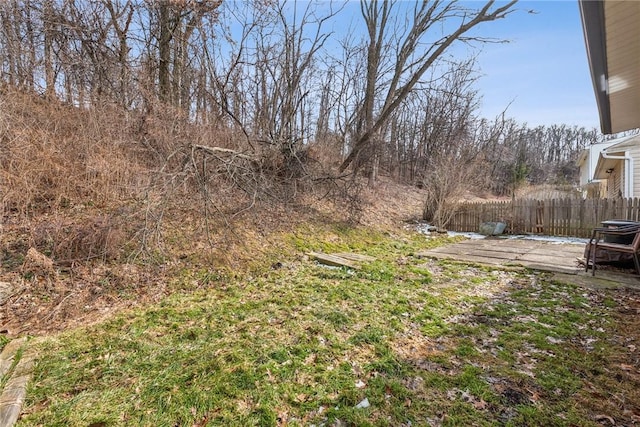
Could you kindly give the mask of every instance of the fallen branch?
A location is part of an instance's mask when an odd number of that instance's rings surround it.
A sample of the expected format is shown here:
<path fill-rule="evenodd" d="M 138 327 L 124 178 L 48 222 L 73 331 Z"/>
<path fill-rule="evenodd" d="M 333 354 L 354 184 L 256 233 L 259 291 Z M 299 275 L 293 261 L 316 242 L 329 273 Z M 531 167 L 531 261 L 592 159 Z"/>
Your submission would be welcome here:
<path fill-rule="evenodd" d="M 72 291 L 67 294 L 50 312 L 50 313 L 41 320 L 41 324 L 49 320 L 54 315 L 57 313 L 65 301 L 75 294 L 76 293 Z"/>
<path fill-rule="evenodd" d="M 219 147 L 212 147 L 203 145 L 199 145 L 195 144 L 197 145 L 193 145 L 193 149 L 201 150 L 213 155 L 228 155 L 237 157 L 242 158 L 248 160 L 252 162 L 257 162 L 257 159 L 253 157 L 248 155 L 231 149 Z"/>

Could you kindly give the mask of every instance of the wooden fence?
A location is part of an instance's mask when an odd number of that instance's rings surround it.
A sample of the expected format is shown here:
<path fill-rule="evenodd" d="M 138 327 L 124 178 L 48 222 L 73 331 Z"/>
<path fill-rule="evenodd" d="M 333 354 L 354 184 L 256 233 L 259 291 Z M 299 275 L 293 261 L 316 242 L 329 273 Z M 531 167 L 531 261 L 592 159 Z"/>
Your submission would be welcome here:
<path fill-rule="evenodd" d="M 568 199 L 526 200 L 517 200 L 500 202 L 480 203 L 462 203 L 448 225 L 448 230 L 464 232 L 477 232 L 481 223 L 491 221 L 498 221 L 507 223 L 506 233 L 513 234 L 536 234 L 556 236 L 590 237 L 593 228 L 601 225 L 602 221 L 610 219 L 620 219 L 640 221 L 640 198 L 624 199 Z"/>

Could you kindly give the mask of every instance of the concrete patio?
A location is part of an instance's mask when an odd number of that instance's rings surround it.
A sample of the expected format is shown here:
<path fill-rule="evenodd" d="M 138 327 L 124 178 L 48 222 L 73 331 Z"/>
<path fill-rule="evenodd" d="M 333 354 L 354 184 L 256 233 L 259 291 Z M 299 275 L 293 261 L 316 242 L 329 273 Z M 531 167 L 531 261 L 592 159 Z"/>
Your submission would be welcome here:
<path fill-rule="evenodd" d="M 420 252 L 417 256 L 439 259 L 447 259 L 455 261 L 506 267 L 524 268 L 553 273 L 555 278 L 564 282 L 592 288 L 628 288 L 640 290 L 640 279 L 637 275 L 603 269 L 596 271 L 595 278 L 591 274 L 591 270 L 585 274 L 583 260 L 584 252 L 584 244 L 551 242 L 529 239 L 490 238 L 472 239 Z"/>

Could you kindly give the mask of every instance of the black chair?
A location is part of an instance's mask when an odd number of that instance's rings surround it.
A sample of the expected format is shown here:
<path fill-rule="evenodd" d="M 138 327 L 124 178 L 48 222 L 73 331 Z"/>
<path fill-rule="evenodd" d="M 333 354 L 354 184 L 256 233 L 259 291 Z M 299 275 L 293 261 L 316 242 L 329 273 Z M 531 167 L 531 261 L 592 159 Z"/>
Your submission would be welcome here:
<path fill-rule="evenodd" d="M 636 223 L 615 227 L 599 227 L 594 229 L 587 248 L 585 272 L 588 271 L 590 264 L 592 268 L 592 275 L 595 275 L 596 265 L 596 253 L 598 249 L 603 249 L 608 251 L 631 254 L 637 274 L 640 275 L 640 262 L 638 254 L 640 251 L 640 223 Z M 589 262 L 591 256 L 591 264 Z"/>

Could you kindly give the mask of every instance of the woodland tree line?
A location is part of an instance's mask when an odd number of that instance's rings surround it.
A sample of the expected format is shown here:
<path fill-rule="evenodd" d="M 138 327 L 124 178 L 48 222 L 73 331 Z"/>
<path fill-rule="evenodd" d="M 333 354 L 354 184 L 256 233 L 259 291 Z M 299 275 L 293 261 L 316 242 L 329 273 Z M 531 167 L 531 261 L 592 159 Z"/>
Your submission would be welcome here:
<path fill-rule="evenodd" d="M 474 30 L 516 12 L 517 2 L 495 4 L 433 0 L 423 2 L 363 1 L 352 18 L 345 3 L 254 0 L 245 2 L 179 0 L 167 1 L 96 0 L 10 0 L 0 3 L 0 75 L 6 97 L 9 89 L 38 94 L 44 100 L 55 100 L 80 111 L 116 111 L 131 144 L 147 157 L 147 164 L 164 171 L 163 189 L 174 185 L 178 176 L 195 183 L 206 199 L 222 189 L 217 179 L 241 189 L 250 203 L 269 197 L 290 199 L 308 185 L 335 185 L 364 176 L 374 185 L 380 173 L 430 190 L 425 215 L 444 221 L 437 208 L 470 188 L 505 195 L 522 183 L 576 183 L 577 173 L 574 163 L 580 150 L 601 138 L 596 130 L 562 125 L 531 127 L 508 118 L 508 111 L 495 118 L 479 117 L 481 96 L 473 86 L 479 74 L 472 54 L 461 59 L 450 54 L 454 46 L 487 43 Z M 337 31 L 339 26 L 350 26 L 350 31 Z"/>

